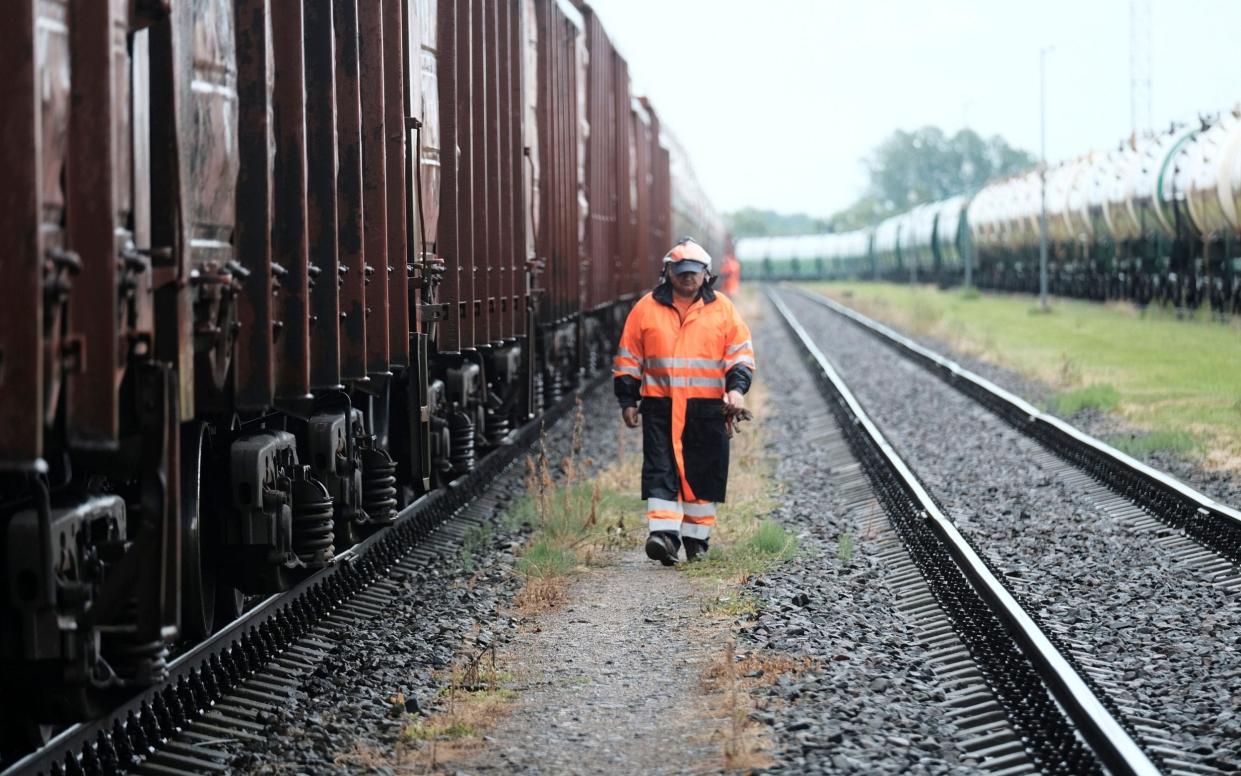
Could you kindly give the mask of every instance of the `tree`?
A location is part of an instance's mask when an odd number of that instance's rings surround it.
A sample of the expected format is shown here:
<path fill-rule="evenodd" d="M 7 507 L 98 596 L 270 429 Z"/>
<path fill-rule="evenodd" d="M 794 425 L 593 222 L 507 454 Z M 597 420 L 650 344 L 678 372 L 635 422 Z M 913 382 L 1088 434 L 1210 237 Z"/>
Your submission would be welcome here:
<path fill-rule="evenodd" d="M 975 190 L 989 180 L 1010 174 L 1033 165 L 1035 160 L 1028 152 L 1012 148 L 998 135 L 985 140 L 972 130 L 963 129 L 949 139 L 939 128 L 927 126 L 913 132 L 897 131 L 881 144 L 866 161 L 870 179 L 870 195 L 899 213 L 915 205 L 938 200 Z"/>
<path fill-rule="evenodd" d="M 803 213 L 783 214 L 770 210 L 762 210 L 754 208 L 746 208 L 723 215 L 728 227 L 734 238 L 811 234 L 829 230 L 826 220 Z"/>
<path fill-rule="evenodd" d="M 886 208 L 874 195 L 866 194 L 849 207 L 836 213 L 827 220 L 830 226 L 829 231 L 842 232 L 857 230 L 871 226 L 891 214 L 891 208 Z"/>
<path fill-rule="evenodd" d="M 898 130 L 881 143 L 865 160 L 869 181 L 867 190 L 855 203 L 825 219 L 813 217 L 804 213 L 782 214 L 769 210 L 747 208 L 724 215 L 734 237 L 794 235 L 853 230 L 872 226 L 887 217 L 904 212 L 917 205 L 975 191 L 987 182 L 1032 167 L 1036 161 L 1030 153 L 1010 146 L 998 135 L 986 140 L 972 130 L 964 129 L 949 138 L 940 128 L 928 126 L 911 132 Z"/>
<path fill-rule="evenodd" d="M 839 231 L 873 224 L 885 217 L 906 211 L 917 205 L 975 191 L 989 180 L 1008 175 L 1033 166 L 1036 161 L 1030 153 L 1010 146 L 998 135 L 986 140 L 972 130 L 964 129 L 949 138 L 937 127 L 928 126 L 911 132 L 898 130 L 886 139 L 866 160 L 870 181 L 867 193 L 855 204 L 831 217 L 830 223 Z"/>

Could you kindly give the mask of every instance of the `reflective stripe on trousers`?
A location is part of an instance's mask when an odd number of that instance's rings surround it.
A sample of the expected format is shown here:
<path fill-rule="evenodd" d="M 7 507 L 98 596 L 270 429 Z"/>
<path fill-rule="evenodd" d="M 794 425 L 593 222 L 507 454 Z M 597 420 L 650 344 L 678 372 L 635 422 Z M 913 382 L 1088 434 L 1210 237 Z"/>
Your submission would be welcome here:
<path fill-rule="evenodd" d="M 647 517 L 650 531 L 669 531 L 678 533 L 685 537 L 703 540 L 708 540 L 715 521 L 715 503 L 696 499 L 674 501 L 665 499 L 649 498 L 647 504 Z"/>

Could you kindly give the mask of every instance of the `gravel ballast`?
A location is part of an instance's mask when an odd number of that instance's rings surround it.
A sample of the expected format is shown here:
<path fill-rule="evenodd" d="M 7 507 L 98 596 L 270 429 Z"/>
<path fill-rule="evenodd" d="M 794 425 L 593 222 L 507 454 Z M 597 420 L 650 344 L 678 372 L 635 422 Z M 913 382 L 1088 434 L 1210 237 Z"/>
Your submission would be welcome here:
<path fill-rule="evenodd" d="M 430 564 L 401 580 L 402 592 L 387 603 L 383 612 L 360 627 L 343 628 L 333 633 L 327 656 L 301 679 L 292 704 L 263 718 L 263 741 L 224 742 L 234 753 L 233 768 L 243 773 L 275 769 L 292 773 L 393 773 L 410 767 L 425 768 L 428 758 L 412 753 L 412 743 L 400 741 L 411 711 L 426 715 L 439 711 L 447 671 L 462 656 L 500 648 L 519 637 L 518 624 L 510 615 L 512 600 L 522 584 L 513 571 L 516 552 L 526 537 L 523 530 L 506 530 L 501 519 L 507 507 L 523 490 L 523 467 L 519 459 L 499 476 L 491 488 L 501 501 L 494 511 L 489 539 L 484 547 L 471 547 L 467 565 L 458 550 L 446 551 Z M 617 444 L 614 424 L 586 423 L 581 448 L 597 462 L 615 459 Z M 568 454 L 574 415 L 570 414 L 547 432 L 549 460 L 559 461 Z M 606 386 L 584 400 L 585 417 L 614 417 L 615 400 Z"/>
<path fill-rule="evenodd" d="M 771 707 L 757 719 L 770 726 L 775 762 L 772 773 L 976 773 L 955 742 L 958 732 L 944 711 L 945 691 L 931 669 L 912 618 L 897 609 L 896 595 L 886 586 L 894 572 L 890 564 L 878 556 L 878 542 L 844 519 L 851 496 L 838 490 L 823 458 L 822 438 L 808 433 L 809 419 L 835 424 L 800 354 L 771 306 L 764 304 L 762 316 L 750 321 L 762 379 L 771 397 L 768 414 L 759 418 L 777 466 L 781 504 L 772 516 L 798 535 L 802 551 L 796 559 L 749 583 L 746 588 L 760 604 L 757 618 L 742 628 L 738 643 L 739 654 L 773 649 L 812 657 L 816 667 L 760 690 Z M 841 535 L 847 535 L 855 542 L 847 561 L 841 558 Z"/>
<path fill-rule="evenodd" d="M 1166 449 L 1138 450 L 1132 456 L 1160 471 L 1167 473 L 1218 502 L 1236 507 L 1241 505 L 1241 472 L 1210 468 L 1178 451 Z M 1052 387 L 996 363 L 956 350 L 943 340 L 915 332 L 901 331 L 903 335 L 957 363 L 976 374 L 1040 407 L 1053 407 L 1057 391 Z M 1085 408 L 1065 417 L 1068 422 L 1089 435 L 1109 443 L 1124 439 L 1143 436 L 1145 432 L 1113 413 L 1103 412 L 1095 408 Z M 848 307 L 849 298 L 832 297 Z"/>
<path fill-rule="evenodd" d="M 1121 704 L 1151 722 L 1148 737 L 1167 737 L 1173 749 L 1191 753 L 1190 760 L 1227 770 L 1237 767 L 1241 722 L 1233 701 L 1241 691 L 1241 607 L 1190 564 L 1180 562 L 1149 534 L 1136 533 L 1101 507 L 1098 485 L 1063 473 L 1061 464 L 989 412 L 844 319 L 791 293 L 784 297 L 879 426 L 949 514 L 1004 573 L 1037 615 L 1092 659 L 1115 669 Z"/>

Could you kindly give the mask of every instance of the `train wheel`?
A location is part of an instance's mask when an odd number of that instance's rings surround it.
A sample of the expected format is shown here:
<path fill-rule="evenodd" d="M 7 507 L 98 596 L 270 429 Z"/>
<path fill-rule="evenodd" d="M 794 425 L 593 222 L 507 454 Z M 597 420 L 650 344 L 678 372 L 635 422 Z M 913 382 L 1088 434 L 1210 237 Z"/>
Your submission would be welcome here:
<path fill-rule="evenodd" d="M 215 559 L 216 537 L 210 477 L 210 435 L 205 423 L 195 422 L 187 425 L 182 434 L 182 499 L 181 510 L 182 532 L 182 630 L 185 637 L 194 641 L 202 640 L 213 632 L 217 593 Z"/>

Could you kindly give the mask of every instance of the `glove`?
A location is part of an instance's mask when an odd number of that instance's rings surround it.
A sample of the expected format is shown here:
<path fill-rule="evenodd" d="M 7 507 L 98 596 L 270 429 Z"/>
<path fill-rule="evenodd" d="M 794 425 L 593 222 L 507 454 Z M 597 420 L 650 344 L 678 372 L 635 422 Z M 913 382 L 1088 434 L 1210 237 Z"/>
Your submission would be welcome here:
<path fill-rule="evenodd" d="M 753 421 L 753 415 L 749 410 L 737 405 L 726 403 L 723 408 L 723 413 L 725 417 L 727 434 L 730 439 L 736 434 L 740 434 L 740 423 L 744 421 Z"/>

